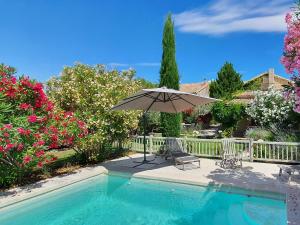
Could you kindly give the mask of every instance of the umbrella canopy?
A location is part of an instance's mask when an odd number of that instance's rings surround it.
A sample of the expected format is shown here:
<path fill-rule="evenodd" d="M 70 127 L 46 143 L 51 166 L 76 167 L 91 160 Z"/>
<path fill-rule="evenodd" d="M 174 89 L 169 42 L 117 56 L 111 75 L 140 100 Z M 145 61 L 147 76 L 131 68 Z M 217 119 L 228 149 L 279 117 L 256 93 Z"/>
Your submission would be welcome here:
<path fill-rule="evenodd" d="M 152 163 L 146 159 L 146 137 L 145 128 L 146 124 L 145 120 L 145 113 L 149 111 L 165 112 L 170 113 L 176 113 L 184 111 L 192 108 L 198 105 L 210 103 L 216 101 L 217 99 L 207 97 L 193 94 L 172 89 L 168 89 L 164 87 L 160 88 L 150 89 L 143 89 L 135 94 L 123 100 L 118 104 L 111 109 L 114 110 L 131 110 L 135 109 L 144 111 L 143 117 L 144 135 L 143 141 L 144 147 L 144 159 L 140 164 L 135 166 L 135 167 L 145 163 Z"/>
<path fill-rule="evenodd" d="M 198 105 L 202 105 L 216 101 L 217 99 L 212 98 L 180 91 L 172 89 L 168 89 L 164 87 L 160 88 L 148 89 L 143 89 L 135 94 L 123 100 L 118 104 L 111 109 L 114 110 L 133 110 L 133 109 L 146 111 L 152 111 L 172 113 L 176 113 L 184 111 L 194 107 Z"/>

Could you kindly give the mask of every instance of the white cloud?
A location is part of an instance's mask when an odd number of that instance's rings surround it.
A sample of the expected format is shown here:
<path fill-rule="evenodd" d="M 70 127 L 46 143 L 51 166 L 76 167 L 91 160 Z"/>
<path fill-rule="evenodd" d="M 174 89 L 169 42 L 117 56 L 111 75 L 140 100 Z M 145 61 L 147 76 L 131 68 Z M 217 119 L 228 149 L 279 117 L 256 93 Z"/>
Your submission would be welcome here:
<path fill-rule="evenodd" d="M 241 32 L 245 31 L 252 32 L 282 32 L 286 31 L 286 25 L 284 20 L 286 12 L 289 10 L 293 3 L 291 0 L 245 0 L 241 1 L 233 0 L 213 0 L 210 4 L 203 7 L 187 11 L 174 15 L 175 25 L 180 31 L 184 32 L 213 35 L 218 35 L 235 32 Z"/>
<path fill-rule="evenodd" d="M 121 63 L 116 63 L 112 62 L 114 63 L 109 63 L 106 65 L 113 67 L 129 67 L 130 65 L 129 64 Z"/>

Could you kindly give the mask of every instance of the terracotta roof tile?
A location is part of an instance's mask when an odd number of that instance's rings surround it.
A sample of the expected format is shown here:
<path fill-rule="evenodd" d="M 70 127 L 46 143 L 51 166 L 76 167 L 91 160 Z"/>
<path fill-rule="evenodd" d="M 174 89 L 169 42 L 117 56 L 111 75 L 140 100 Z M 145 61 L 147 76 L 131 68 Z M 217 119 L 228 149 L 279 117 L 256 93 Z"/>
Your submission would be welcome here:
<path fill-rule="evenodd" d="M 186 92 L 200 94 L 200 93 L 204 94 L 202 93 L 208 94 L 209 86 L 209 82 L 201 82 L 199 83 L 193 83 L 181 84 L 180 87 L 180 91 Z"/>

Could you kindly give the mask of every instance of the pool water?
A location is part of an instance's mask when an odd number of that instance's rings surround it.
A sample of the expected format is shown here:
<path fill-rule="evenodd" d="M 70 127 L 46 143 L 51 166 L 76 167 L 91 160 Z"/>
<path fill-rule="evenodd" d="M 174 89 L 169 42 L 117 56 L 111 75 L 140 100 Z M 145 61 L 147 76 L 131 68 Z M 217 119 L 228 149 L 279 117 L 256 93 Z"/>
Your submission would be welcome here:
<path fill-rule="evenodd" d="M 142 179 L 108 175 L 100 175 L 81 182 L 38 197 L 33 198 L 11 206 L 0 209 L 0 224 L 3 225 L 155 225 L 189 225 L 193 224 L 210 225 L 256 225 L 260 224 L 271 225 L 277 225 L 286 224 L 286 206 L 284 201 L 258 197 L 249 197 L 246 195 L 228 193 L 219 191 L 215 191 L 211 188 Z"/>

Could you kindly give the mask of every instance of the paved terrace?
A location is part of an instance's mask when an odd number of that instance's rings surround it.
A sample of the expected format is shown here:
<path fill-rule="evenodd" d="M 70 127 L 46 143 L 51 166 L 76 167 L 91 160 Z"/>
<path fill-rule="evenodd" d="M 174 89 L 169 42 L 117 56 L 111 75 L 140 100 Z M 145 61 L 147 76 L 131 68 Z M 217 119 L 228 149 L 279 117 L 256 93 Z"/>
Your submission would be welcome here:
<path fill-rule="evenodd" d="M 110 161 L 91 167 L 82 168 L 71 174 L 56 177 L 44 180 L 28 186 L 13 189 L 0 193 L 0 208 L 10 204 L 48 192 L 57 189 L 102 173 L 122 174 L 127 176 L 154 179 L 198 185 L 213 185 L 222 190 L 230 192 L 239 192 L 243 193 L 245 188 L 249 192 L 256 195 L 268 195 L 269 197 L 282 198 L 282 194 L 286 196 L 289 224 L 300 224 L 300 177 L 296 176 L 289 184 L 285 176 L 279 180 L 278 175 L 280 165 L 268 163 L 243 162 L 243 168 L 231 169 L 224 170 L 215 164 L 216 160 L 201 158 L 201 167 L 197 169 L 197 165 L 187 165 L 185 171 L 181 170 L 181 166 L 175 167 L 171 161 L 166 161 L 158 156 L 153 162 L 158 164 L 145 164 L 135 168 L 131 168 L 138 164 L 133 161 L 142 161 L 142 154 L 135 154 L 135 155 Z M 153 159 L 155 156 L 149 156 L 149 159 Z"/>

